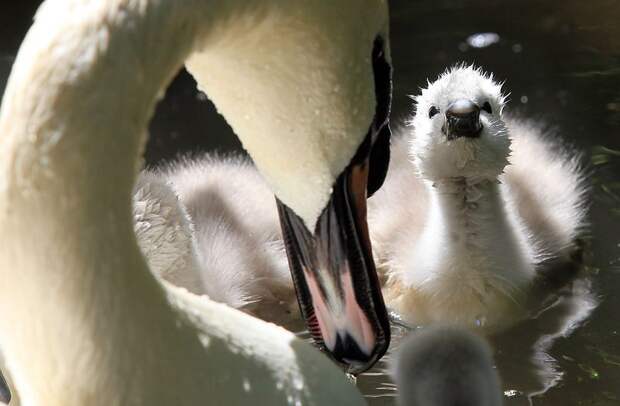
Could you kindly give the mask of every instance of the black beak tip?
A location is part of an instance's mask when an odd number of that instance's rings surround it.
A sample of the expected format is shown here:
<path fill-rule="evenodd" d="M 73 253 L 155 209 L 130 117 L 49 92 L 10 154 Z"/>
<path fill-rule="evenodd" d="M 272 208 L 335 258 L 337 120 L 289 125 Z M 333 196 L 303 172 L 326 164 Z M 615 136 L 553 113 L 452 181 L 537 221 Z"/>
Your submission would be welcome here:
<path fill-rule="evenodd" d="M 383 356 L 384 351 L 373 351 L 369 354 L 361 348 L 353 337 L 346 333 L 343 335 L 338 335 L 334 348 L 330 350 L 331 355 L 336 361 L 348 366 L 346 372 L 356 375 L 361 373 L 367 370 L 374 365 L 377 360 Z"/>
<path fill-rule="evenodd" d="M 445 114 L 445 123 L 442 129 L 447 138 L 451 140 L 462 137 L 475 138 L 479 136 L 482 129 L 482 125 L 480 121 L 480 107 L 471 100 L 464 99 L 460 99 L 451 103 Z"/>
<path fill-rule="evenodd" d="M 358 345 L 354 339 L 348 334 L 343 335 L 345 336 L 338 335 L 335 345 L 332 352 L 335 358 L 341 360 L 362 362 L 367 361 L 369 357 L 365 353 Z"/>

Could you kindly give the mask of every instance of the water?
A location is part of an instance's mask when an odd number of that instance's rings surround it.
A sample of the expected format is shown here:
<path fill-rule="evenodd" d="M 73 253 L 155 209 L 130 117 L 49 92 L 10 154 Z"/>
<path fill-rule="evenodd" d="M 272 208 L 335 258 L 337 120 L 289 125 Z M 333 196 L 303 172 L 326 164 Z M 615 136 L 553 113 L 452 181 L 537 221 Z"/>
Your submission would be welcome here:
<path fill-rule="evenodd" d="M 428 78 L 433 79 L 448 66 L 458 62 L 475 63 L 494 73 L 498 79 L 506 81 L 505 89 L 511 92 L 509 111 L 545 121 L 584 153 L 584 159 L 590 162 L 593 197 L 591 213 L 592 226 L 586 240 L 585 265 L 581 276 L 573 285 L 541 304 L 543 311 L 536 317 L 492 339 L 498 369 L 503 379 L 506 405 L 620 405 L 620 296 L 614 292 L 620 288 L 620 152 L 620 72 L 620 4 L 615 0 L 582 1 L 578 0 L 437 0 L 432 2 L 403 0 L 390 1 L 392 20 L 391 39 L 394 68 L 394 102 L 392 120 L 395 124 L 410 115 L 411 103 L 407 95 L 417 92 Z M 159 106 L 153 122 L 146 156 L 148 164 L 156 164 L 182 153 L 215 149 L 239 149 L 239 144 L 230 129 L 208 101 L 196 92 L 188 75 L 183 73 L 177 77 Z M 3 2 L 0 8 L 0 89 L 3 84 L 20 41 L 29 23 L 37 1 Z M 394 403 L 395 388 L 384 371 L 389 355 L 376 367 L 356 380 L 371 405 L 389 405 Z M 394 327 L 395 345 L 407 329 Z"/>

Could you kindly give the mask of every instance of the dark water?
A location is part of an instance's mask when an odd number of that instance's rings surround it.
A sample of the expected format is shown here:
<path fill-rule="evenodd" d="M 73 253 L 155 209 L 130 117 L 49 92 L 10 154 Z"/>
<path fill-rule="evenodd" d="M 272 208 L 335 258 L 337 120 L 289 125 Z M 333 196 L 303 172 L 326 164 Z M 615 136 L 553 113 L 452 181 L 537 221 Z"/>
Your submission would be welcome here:
<path fill-rule="evenodd" d="M 390 2 L 392 18 L 391 37 L 394 68 L 394 95 L 393 124 L 409 115 L 411 105 L 407 96 L 452 64 L 463 61 L 479 65 L 506 81 L 505 89 L 511 93 L 509 111 L 542 120 L 554 127 L 565 140 L 577 146 L 584 154 L 584 160 L 590 164 L 592 191 L 591 227 L 586 239 L 585 264 L 576 282 L 541 305 L 542 313 L 492 340 L 498 369 L 503 379 L 506 405 L 620 405 L 620 295 L 614 293 L 620 286 L 620 2 L 615 0 L 549 0 L 545 1 L 521 0 L 448 0 L 422 1 L 395 0 Z M 155 164 L 181 153 L 214 149 L 238 149 L 239 145 L 229 128 L 209 103 L 197 94 L 188 75 L 182 73 L 174 80 L 153 121 L 146 156 L 148 164 Z M 36 6 L 36 1 L 18 1 L 0 4 L 0 89 L 4 83 L 18 46 Z M 395 389 L 384 372 L 383 361 L 376 369 L 358 379 L 358 384 L 372 405 L 392 405 Z M 482 38 L 498 41 L 480 48 Z M 475 33 L 492 33 L 496 36 L 471 37 Z M 395 329 L 396 337 L 403 333 Z"/>

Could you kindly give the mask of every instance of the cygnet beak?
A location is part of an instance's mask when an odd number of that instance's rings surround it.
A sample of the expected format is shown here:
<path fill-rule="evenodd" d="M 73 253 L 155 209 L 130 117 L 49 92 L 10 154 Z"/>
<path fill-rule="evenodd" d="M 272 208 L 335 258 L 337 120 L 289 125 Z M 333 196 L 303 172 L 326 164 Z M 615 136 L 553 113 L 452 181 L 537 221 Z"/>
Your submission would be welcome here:
<path fill-rule="evenodd" d="M 458 99 L 451 103 L 445 113 L 445 122 L 441 130 L 446 136 L 448 140 L 453 140 L 461 137 L 474 138 L 479 136 L 482 126 L 480 119 L 480 107 L 472 101 L 467 99 Z"/>
<path fill-rule="evenodd" d="M 377 103 L 376 112 L 365 139 L 348 165 L 335 181 L 330 199 L 317 221 L 314 230 L 309 230 L 303 220 L 290 208 L 278 200 L 278 208 L 291 271 L 301 311 L 309 331 L 317 344 L 324 349 L 337 361 L 345 364 L 350 373 L 360 373 L 371 367 L 388 349 L 390 338 L 390 325 L 374 264 L 366 217 L 366 198 L 381 186 L 385 177 L 389 161 L 390 132 L 388 118 L 391 100 L 391 68 L 385 59 L 381 42 L 376 42 L 373 57 Z"/>

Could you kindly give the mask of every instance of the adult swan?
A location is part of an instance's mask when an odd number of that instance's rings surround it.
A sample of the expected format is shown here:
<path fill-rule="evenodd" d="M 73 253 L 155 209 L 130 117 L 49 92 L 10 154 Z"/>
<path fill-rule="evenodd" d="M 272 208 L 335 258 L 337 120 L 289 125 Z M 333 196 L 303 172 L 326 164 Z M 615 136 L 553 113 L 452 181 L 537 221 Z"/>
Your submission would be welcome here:
<path fill-rule="evenodd" d="M 162 89 L 186 59 L 194 76 L 232 126 L 277 196 L 302 307 L 315 333 L 336 356 L 359 370 L 368 367 L 386 348 L 388 336 L 384 305 L 378 290 L 366 229 L 365 196 L 383 181 L 389 132 L 386 125 L 390 96 L 390 70 L 387 52 L 387 6 L 385 1 L 259 0 L 210 1 L 204 0 L 49 0 L 41 7 L 15 62 L 0 111 L 0 342 L 10 380 L 23 405 L 67 405 L 275 404 L 298 401 L 304 404 L 360 403 L 360 396 L 318 352 L 283 331 L 221 305 L 158 282 L 149 271 L 137 245 L 131 220 L 131 193 L 150 116 Z"/>

